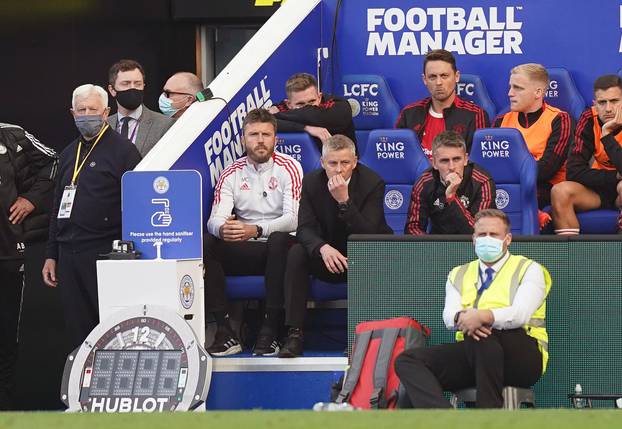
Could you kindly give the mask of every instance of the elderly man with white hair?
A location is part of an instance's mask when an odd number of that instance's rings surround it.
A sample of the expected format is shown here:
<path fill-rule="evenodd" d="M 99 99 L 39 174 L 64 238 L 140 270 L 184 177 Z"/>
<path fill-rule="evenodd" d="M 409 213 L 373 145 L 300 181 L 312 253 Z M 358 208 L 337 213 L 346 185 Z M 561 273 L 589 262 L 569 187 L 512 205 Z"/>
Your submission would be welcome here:
<path fill-rule="evenodd" d="M 96 262 L 100 254 L 108 253 L 111 249 L 111 241 L 121 238 L 121 177 L 126 171 L 131 170 L 140 162 L 141 156 L 132 142 L 116 133 L 106 122 L 109 112 L 107 92 L 101 87 L 86 83 L 73 91 L 71 112 L 80 136 L 66 147 L 61 154 L 55 189 L 53 208 L 45 262 L 42 272 L 45 285 L 60 288 L 65 321 L 68 352 L 76 348 L 99 322 L 98 309 Z"/>

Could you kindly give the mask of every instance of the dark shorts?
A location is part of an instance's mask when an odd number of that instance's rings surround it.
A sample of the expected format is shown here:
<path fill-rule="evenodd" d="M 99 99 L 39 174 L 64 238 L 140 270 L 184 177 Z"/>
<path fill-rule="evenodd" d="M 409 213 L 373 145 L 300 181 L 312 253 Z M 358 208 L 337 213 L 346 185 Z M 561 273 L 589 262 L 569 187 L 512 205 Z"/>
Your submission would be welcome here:
<path fill-rule="evenodd" d="M 612 189 L 607 189 L 597 188 L 599 189 L 589 188 L 593 191 L 600 197 L 601 202 L 600 209 L 618 209 L 615 203 L 618 196 L 618 194 L 615 187 Z"/>

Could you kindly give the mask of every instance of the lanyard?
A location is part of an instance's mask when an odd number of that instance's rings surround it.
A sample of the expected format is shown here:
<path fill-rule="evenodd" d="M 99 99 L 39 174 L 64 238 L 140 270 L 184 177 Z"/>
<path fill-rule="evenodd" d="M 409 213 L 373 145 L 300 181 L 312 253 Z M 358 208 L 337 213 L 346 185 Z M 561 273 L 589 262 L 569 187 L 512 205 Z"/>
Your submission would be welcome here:
<path fill-rule="evenodd" d="M 97 137 L 91 148 L 82 161 L 78 167 L 82 142 L 80 140 L 77 149 L 76 160 L 74 166 L 74 170 L 72 178 L 71 185 L 74 186 L 77 178 L 86 161 L 108 127 L 106 123 L 100 132 Z"/>

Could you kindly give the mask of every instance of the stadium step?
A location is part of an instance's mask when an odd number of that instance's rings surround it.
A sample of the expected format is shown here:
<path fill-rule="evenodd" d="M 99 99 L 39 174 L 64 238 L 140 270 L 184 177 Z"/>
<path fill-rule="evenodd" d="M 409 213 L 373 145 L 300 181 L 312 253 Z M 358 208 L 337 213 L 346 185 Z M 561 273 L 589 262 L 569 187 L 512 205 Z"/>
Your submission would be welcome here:
<path fill-rule="evenodd" d="M 251 353 L 213 359 L 213 366 L 211 383 L 206 405 L 207 410 L 280 409 L 311 409 L 316 402 L 330 402 L 331 386 L 340 379 L 348 363 L 347 357 L 340 353 L 332 353 L 305 351 L 305 357 L 288 359 L 273 357 L 252 356 Z"/>

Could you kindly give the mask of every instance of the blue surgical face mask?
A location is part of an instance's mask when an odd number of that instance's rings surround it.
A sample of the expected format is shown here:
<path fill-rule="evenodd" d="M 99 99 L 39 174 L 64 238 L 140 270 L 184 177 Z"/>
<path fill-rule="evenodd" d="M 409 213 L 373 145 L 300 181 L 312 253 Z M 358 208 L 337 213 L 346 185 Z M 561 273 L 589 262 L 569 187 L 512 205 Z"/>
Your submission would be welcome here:
<path fill-rule="evenodd" d="M 173 101 L 169 98 L 166 97 L 164 93 L 162 93 L 159 98 L 158 103 L 159 101 L 159 108 L 161 112 L 165 115 L 169 117 L 171 117 L 177 113 L 180 109 L 176 109 L 172 107 L 172 105 Z"/>
<path fill-rule="evenodd" d="M 494 262 L 498 260 L 502 257 L 503 253 L 503 245 L 504 241 L 494 238 L 490 236 L 484 236 L 480 237 L 477 237 L 475 241 L 475 251 L 477 255 L 480 260 L 486 263 L 490 263 Z"/>
<path fill-rule="evenodd" d="M 104 124 L 103 115 L 99 114 L 100 115 L 94 114 L 96 115 L 85 115 L 75 116 L 74 120 L 77 128 L 81 134 L 85 139 L 89 140 L 96 136 L 101 130 Z"/>

